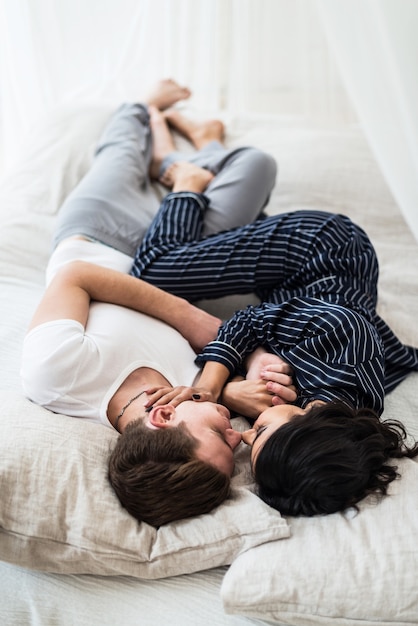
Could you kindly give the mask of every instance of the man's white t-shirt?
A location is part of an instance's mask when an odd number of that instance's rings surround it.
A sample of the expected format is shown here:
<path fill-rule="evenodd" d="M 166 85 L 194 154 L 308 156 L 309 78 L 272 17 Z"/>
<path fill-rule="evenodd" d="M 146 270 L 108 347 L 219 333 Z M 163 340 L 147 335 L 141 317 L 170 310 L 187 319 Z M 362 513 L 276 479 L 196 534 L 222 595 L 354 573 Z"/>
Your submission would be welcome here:
<path fill-rule="evenodd" d="M 140 367 L 153 368 L 165 377 L 171 385 L 193 385 L 199 370 L 194 363 L 196 355 L 186 340 L 174 329 L 160 321 L 132 310 L 112 304 L 93 302 L 90 307 L 89 318 L 85 329 L 79 322 L 69 319 L 58 320 L 41 324 L 30 331 L 24 341 L 21 371 L 24 392 L 32 401 L 53 411 L 110 425 L 106 414 L 109 401 L 119 387 L 131 372 Z M 52 255 L 48 268 L 47 277 L 48 282 L 60 266 L 76 258 L 126 272 L 130 270 L 132 258 L 100 243 L 73 239 L 64 241 Z"/>

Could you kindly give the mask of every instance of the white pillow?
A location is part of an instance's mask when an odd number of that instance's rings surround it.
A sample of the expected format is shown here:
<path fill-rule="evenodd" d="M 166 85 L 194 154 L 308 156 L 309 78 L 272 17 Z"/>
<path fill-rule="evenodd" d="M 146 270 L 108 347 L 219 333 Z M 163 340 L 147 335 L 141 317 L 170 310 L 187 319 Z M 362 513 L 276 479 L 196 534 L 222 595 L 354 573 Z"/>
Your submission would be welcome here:
<path fill-rule="evenodd" d="M 238 456 L 238 463 L 232 497 L 210 514 L 170 524 L 157 530 L 144 523 L 140 524 L 122 508 L 107 479 L 107 460 L 109 452 L 118 435 L 109 428 L 47 411 L 14 393 L 0 392 L 2 415 L 0 422 L 0 559 L 28 568 L 57 573 L 121 575 L 152 579 L 193 572 L 229 564 L 241 552 L 265 542 L 288 537 L 290 533 L 286 521 L 277 513 L 264 504 L 244 484 L 247 480 L 248 453 L 243 444 Z"/>
<path fill-rule="evenodd" d="M 222 585 L 221 595 L 226 612 L 298 626 L 317 624 L 321 626 L 338 625 L 373 626 L 392 623 L 400 626 L 418 624 L 418 462 L 409 458 L 396 462 L 402 477 L 389 485 L 389 495 L 378 504 L 373 496 L 361 502 L 359 515 L 352 510 L 346 513 L 308 518 L 288 518 L 292 536 L 288 542 L 276 542 L 257 547 L 239 556 L 227 572 Z M 417 388 L 418 374 L 413 374 L 389 396 L 385 413 L 385 418 L 399 416 L 407 424 L 417 420 L 416 410 L 411 412 L 409 400 L 413 387 Z"/>

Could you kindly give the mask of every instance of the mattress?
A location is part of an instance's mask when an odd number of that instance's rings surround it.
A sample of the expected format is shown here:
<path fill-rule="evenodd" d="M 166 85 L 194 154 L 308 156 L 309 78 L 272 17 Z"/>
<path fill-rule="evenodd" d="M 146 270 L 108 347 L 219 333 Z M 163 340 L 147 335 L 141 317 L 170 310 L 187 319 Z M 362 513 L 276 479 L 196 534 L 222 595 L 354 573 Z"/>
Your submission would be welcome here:
<path fill-rule="evenodd" d="M 127 554 L 111 544 L 106 554 L 93 545 L 94 540 L 82 528 L 83 544 L 77 553 L 54 547 L 47 533 L 27 536 L 30 517 L 39 515 L 34 494 L 26 494 L 32 509 L 13 508 L 3 501 L 8 462 L 19 464 L 19 489 L 30 484 L 28 474 L 34 464 L 24 463 L 20 449 L 35 455 L 35 441 L 57 441 L 59 427 L 51 426 L 46 413 L 23 398 L 19 380 L 20 350 L 26 327 L 44 288 L 44 274 L 56 212 L 63 200 L 89 167 L 97 138 L 111 112 L 109 108 L 93 104 L 89 107 L 62 109 L 29 136 L 17 165 L 3 179 L 0 186 L 0 307 L 1 315 L 0 396 L 2 400 L 1 433 L 3 448 L 0 464 L 2 500 L 0 523 L 0 623 L 14 626 L 55 624 L 144 626 L 168 623 L 182 626 L 260 624 L 301 626 L 316 624 L 350 625 L 393 624 L 400 626 L 418 622 L 418 501 L 418 462 L 407 460 L 398 463 L 402 478 L 391 485 L 390 495 L 378 504 L 372 497 L 361 503 L 359 514 L 349 512 L 311 519 L 286 519 L 256 500 L 248 464 L 248 450 L 240 443 L 234 480 L 235 497 L 228 509 L 209 520 L 196 520 L 196 524 L 169 529 L 163 537 L 151 533 L 138 535 L 132 540 L 150 543 L 139 564 L 138 554 Z M 359 127 L 319 127 L 294 118 L 231 115 L 227 121 L 227 146 L 254 145 L 274 155 L 279 165 L 279 178 L 267 208 L 269 214 L 298 209 L 316 209 L 347 214 L 367 231 L 380 257 L 379 313 L 405 343 L 418 346 L 418 246 L 387 186 Z M 418 374 L 413 373 L 388 397 L 383 418 L 397 418 L 405 423 L 411 436 L 418 438 Z M 224 318 L 248 302 L 248 298 L 234 297 L 200 304 Z M 77 439 L 75 421 L 62 415 L 60 423 Z M 186 148 L 184 141 L 177 137 L 179 147 Z M 244 421 L 237 420 L 236 427 L 245 427 Z M 121 526 L 117 537 L 123 542 Z"/>

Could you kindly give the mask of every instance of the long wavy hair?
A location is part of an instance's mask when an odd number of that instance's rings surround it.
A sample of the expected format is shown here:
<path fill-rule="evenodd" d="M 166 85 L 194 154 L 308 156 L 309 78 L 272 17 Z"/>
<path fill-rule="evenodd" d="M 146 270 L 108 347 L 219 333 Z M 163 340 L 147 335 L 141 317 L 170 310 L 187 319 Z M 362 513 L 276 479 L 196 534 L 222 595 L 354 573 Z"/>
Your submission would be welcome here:
<path fill-rule="evenodd" d="M 418 455 L 418 442 L 409 447 L 406 442 L 407 436 L 404 426 L 396 420 L 381 421 L 372 409 L 354 409 L 341 402 L 331 402 L 323 405 L 314 405 L 306 414 L 296 416 L 273 433 L 259 451 L 253 471 L 259 495 L 265 502 L 285 515 L 304 516 L 333 513 L 354 506 L 366 496 L 373 493 L 382 496 L 387 493 L 388 485 L 399 476 L 396 465 L 388 461 L 405 457 L 414 457 Z"/>

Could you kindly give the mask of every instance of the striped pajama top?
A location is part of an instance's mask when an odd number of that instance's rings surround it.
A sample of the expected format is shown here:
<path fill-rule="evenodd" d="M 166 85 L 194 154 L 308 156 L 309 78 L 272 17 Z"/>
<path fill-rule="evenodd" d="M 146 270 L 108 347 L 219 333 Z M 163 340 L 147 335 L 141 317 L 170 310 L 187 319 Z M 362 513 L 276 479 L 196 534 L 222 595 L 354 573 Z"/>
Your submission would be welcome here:
<path fill-rule="evenodd" d="M 285 213 L 258 220 L 251 224 L 202 238 L 203 219 L 208 202 L 204 195 L 184 192 L 168 195 L 135 256 L 131 273 L 168 291 L 192 301 L 231 294 L 257 293 L 262 303 L 239 311 L 221 326 L 216 340 L 210 343 L 196 359 L 199 366 L 210 360 L 224 364 L 232 374 L 238 371 L 247 355 L 260 345 L 281 357 L 293 367 L 295 383 L 299 392 L 297 404 L 303 407 L 313 399 L 346 401 L 357 407 L 366 406 L 382 413 L 385 394 L 394 389 L 411 370 L 418 370 L 418 350 L 402 344 L 387 325 L 376 313 L 378 264 L 374 249 L 366 234 L 346 216 L 313 210 Z"/>

